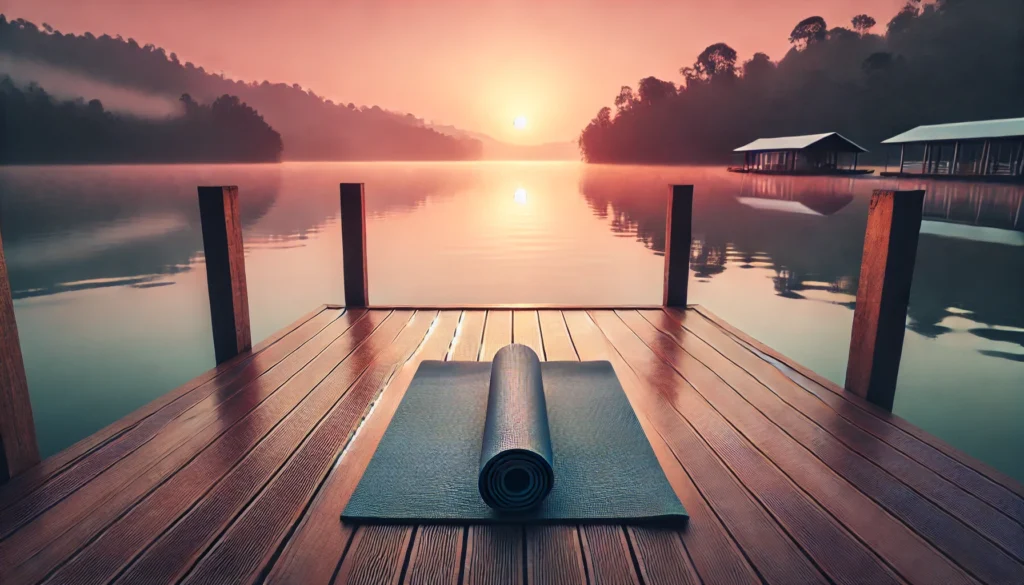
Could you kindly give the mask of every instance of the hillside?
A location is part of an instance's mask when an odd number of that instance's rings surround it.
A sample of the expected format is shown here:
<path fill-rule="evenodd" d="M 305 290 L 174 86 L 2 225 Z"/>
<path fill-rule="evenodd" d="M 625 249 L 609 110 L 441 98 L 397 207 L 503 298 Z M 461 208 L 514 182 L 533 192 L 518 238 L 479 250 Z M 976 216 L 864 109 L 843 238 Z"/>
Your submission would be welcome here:
<path fill-rule="evenodd" d="M 175 99 L 186 93 L 200 103 L 209 103 L 223 95 L 235 96 L 259 112 L 270 125 L 281 134 L 285 147 L 284 158 L 292 160 L 464 160 L 480 158 L 482 149 L 481 142 L 467 138 L 450 136 L 421 125 L 410 124 L 407 115 L 390 112 L 379 108 L 336 103 L 298 85 L 234 80 L 208 72 L 202 67 L 188 62 L 182 63 L 175 54 L 149 44 L 140 46 L 135 40 L 88 33 L 81 35 L 63 34 L 45 24 L 41 27 L 21 19 L 9 21 L 0 13 L 0 52 L 62 69 L 74 74 L 144 93 Z"/>

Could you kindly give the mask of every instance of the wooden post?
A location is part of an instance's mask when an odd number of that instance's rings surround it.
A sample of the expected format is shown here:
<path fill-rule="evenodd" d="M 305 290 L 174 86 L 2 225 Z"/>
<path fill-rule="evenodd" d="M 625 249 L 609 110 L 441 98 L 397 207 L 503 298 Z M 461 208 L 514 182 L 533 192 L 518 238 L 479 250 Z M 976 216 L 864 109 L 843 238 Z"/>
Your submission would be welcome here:
<path fill-rule="evenodd" d="M 10 478 L 38 463 L 40 459 L 26 376 L 17 328 L 10 286 L 2 246 L 0 242 L 0 483 L 4 483 Z"/>
<path fill-rule="evenodd" d="M 886 409 L 892 408 L 902 350 L 908 305 L 922 214 L 924 191 L 886 191 L 876 190 L 871 197 L 858 287 L 845 385 L 847 389 Z"/>
<path fill-rule="evenodd" d="M 899 173 L 903 173 L 904 164 L 905 156 L 905 144 L 900 144 L 900 154 Z"/>
<path fill-rule="evenodd" d="M 202 186 L 198 188 L 200 213 L 207 273 L 207 278 L 216 362 L 220 364 L 252 348 L 244 260 L 244 253 L 237 186 Z"/>
<path fill-rule="evenodd" d="M 687 303 L 688 277 L 692 230 L 693 185 L 672 185 L 669 196 L 666 221 L 665 272 L 663 306 L 685 307 Z"/>
<path fill-rule="evenodd" d="M 342 183 L 340 187 L 340 195 L 345 305 L 351 307 L 365 307 L 368 303 L 368 284 L 367 271 L 364 184 Z"/>
<path fill-rule="evenodd" d="M 957 160 L 959 156 L 960 142 L 955 140 L 953 154 L 949 169 L 947 174 L 955 174 L 955 169 L 957 164 Z"/>

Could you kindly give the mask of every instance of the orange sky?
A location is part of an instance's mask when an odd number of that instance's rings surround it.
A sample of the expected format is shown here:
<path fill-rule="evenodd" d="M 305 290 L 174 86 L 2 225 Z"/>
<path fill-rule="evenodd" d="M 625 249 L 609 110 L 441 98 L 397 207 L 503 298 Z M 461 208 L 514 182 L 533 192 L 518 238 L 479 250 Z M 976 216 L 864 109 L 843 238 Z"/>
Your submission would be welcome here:
<path fill-rule="evenodd" d="M 879 33 L 904 0 L 705 0 L 519 0 L 0 0 L 0 10 L 9 17 L 48 23 L 65 33 L 118 34 L 161 46 L 186 60 L 236 79 L 298 83 L 336 101 L 379 106 L 486 133 L 503 140 L 526 143 L 573 139 L 602 105 L 610 105 L 619 87 L 651 74 L 679 83 L 678 68 L 692 63 L 696 55 L 710 43 L 725 41 L 738 51 L 741 61 L 760 50 L 779 60 L 789 48 L 788 33 L 799 20 L 810 15 L 822 15 L 831 26 L 848 25 L 853 14 L 866 13 L 877 19 Z M 518 114 L 530 120 L 526 130 L 513 129 L 512 120 Z"/>

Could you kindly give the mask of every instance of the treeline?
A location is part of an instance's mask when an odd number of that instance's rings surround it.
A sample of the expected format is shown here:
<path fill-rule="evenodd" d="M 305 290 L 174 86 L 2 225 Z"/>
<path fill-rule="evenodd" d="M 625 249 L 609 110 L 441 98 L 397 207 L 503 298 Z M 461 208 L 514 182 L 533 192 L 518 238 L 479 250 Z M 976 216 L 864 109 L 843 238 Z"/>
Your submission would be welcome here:
<path fill-rule="evenodd" d="M 681 68 L 682 85 L 652 77 L 641 79 L 636 89 L 624 85 L 612 107 L 602 108 L 578 138 L 581 153 L 588 162 L 672 163 L 725 161 L 733 149 L 757 138 L 837 131 L 872 150 L 880 158 L 877 142 L 918 125 L 1024 116 L 1024 3 L 1020 0 L 939 0 L 928 5 L 912 0 L 876 35 L 877 23 L 870 15 L 857 15 L 848 26 L 829 27 L 822 17 L 813 16 L 798 23 L 790 34 L 791 50 L 777 63 L 761 52 L 741 64 L 731 46 L 720 42 L 707 47 L 692 65 Z"/>
<path fill-rule="evenodd" d="M 257 112 L 234 96 L 224 95 L 207 105 L 199 104 L 187 94 L 181 96 L 182 115 L 159 119 L 146 119 L 106 111 L 99 100 L 58 101 L 36 84 L 20 90 L 6 75 L 0 79 L 0 164 L 132 162 L 264 162 L 279 161 L 282 150 L 282 138 Z"/>
<path fill-rule="evenodd" d="M 448 136 L 432 129 L 410 114 L 399 114 L 379 108 L 336 103 L 296 84 L 239 81 L 206 71 L 203 67 L 179 60 L 176 54 L 150 44 L 141 45 L 132 39 L 87 33 L 82 35 L 64 34 L 44 23 L 41 27 L 22 19 L 9 21 L 0 14 L 0 51 L 42 62 L 120 86 L 158 95 L 175 96 L 187 93 L 203 103 L 225 94 L 235 95 L 258 110 L 282 136 L 287 146 L 285 157 L 294 160 L 454 160 L 475 159 L 481 157 L 482 145 L 478 140 Z"/>

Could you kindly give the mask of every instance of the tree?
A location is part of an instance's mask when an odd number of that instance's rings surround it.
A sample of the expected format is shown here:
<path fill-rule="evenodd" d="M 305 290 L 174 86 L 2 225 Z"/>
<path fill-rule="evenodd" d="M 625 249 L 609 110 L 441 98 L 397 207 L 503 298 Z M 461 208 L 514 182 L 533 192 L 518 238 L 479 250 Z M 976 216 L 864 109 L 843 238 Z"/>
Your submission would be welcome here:
<path fill-rule="evenodd" d="M 631 86 L 622 86 L 619 93 L 615 98 L 614 103 L 619 113 L 629 110 L 637 101 Z"/>
<path fill-rule="evenodd" d="M 908 0 L 902 9 L 891 19 L 887 25 L 887 34 L 891 36 L 897 34 L 904 32 L 918 16 L 920 13 L 919 0 Z"/>
<path fill-rule="evenodd" d="M 707 47 L 697 58 L 693 66 L 680 69 L 681 73 L 688 83 L 695 82 L 708 82 L 736 77 L 736 66 L 737 54 L 735 50 L 725 43 L 716 43 Z"/>
<path fill-rule="evenodd" d="M 653 76 L 649 76 L 640 80 L 638 87 L 638 99 L 640 104 L 648 106 L 661 102 L 677 93 L 675 84 L 669 81 L 663 81 Z"/>
<path fill-rule="evenodd" d="M 759 52 L 754 54 L 751 59 L 743 63 L 743 78 L 755 82 L 768 78 L 775 70 L 775 65 L 767 54 Z"/>
<path fill-rule="evenodd" d="M 822 41 L 826 39 L 828 29 L 825 20 L 819 16 L 812 16 L 801 21 L 795 26 L 790 35 L 789 42 L 801 48 L 805 48 L 810 45 Z"/>
<path fill-rule="evenodd" d="M 859 33 L 862 36 L 868 33 L 868 31 L 876 25 L 875 19 L 866 14 L 860 14 L 852 18 L 851 22 L 853 29 Z"/>
<path fill-rule="evenodd" d="M 611 125 L 611 109 L 607 106 L 600 109 L 594 121 L 601 127 L 607 127 Z"/>

